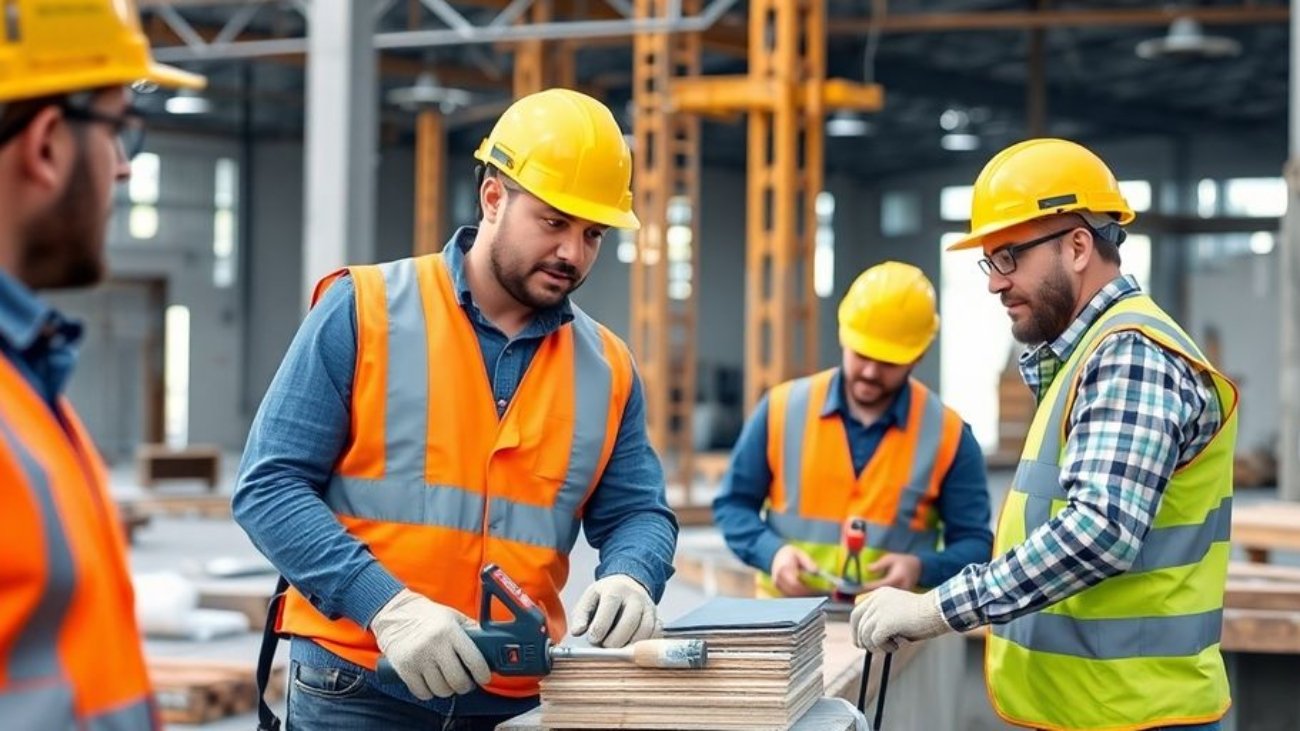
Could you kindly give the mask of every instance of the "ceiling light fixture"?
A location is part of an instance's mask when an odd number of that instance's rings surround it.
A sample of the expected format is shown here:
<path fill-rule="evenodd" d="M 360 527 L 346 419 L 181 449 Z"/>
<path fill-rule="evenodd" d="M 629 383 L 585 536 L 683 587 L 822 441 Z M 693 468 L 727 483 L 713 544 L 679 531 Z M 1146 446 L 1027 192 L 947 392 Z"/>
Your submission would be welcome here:
<path fill-rule="evenodd" d="M 1210 59 L 1231 57 L 1239 55 L 1241 51 L 1241 44 L 1234 39 L 1223 36 L 1208 36 L 1204 34 L 1200 25 L 1194 18 L 1184 16 L 1173 19 L 1166 36 L 1149 39 L 1138 43 L 1135 49 L 1136 55 L 1147 60 L 1166 58 Z"/>
<path fill-rule="evenodd" d="M 431 71 L 420 72 L 414 85 L 391 90 L 386 96 L 388 102 L 409 110 L 437 106 L 442 113 L 449 113 L 459 108 L 469 106 L 473 98 L 467 91 L 440 86 Z"/>

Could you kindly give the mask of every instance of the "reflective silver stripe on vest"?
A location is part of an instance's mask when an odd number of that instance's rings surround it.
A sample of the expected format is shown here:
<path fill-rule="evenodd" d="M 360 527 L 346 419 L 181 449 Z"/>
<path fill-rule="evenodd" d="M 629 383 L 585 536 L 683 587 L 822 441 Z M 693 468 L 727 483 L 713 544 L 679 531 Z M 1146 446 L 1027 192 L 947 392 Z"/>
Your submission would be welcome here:
<path fill-rule="evenodd" d="M 445 528 L 475 534 L 483 533 L 484 499 L 481 494 L 452 485 L 431 485 L 394 479 L 374 479 L 341 477 L 335 474 L 325 495 L 325 501 L 337 514 L 370 520 Z M 491 535 L 507 540 L 558 550 L 568 550 L 576 539 L 578 522 L 571 514 L 549 508 L 517 502 L 501 497 L 492 497 L 488 508 L 488 528 Z"/>
<path fill-rule="evenodd" d="M 1094 659 L 1106 660 L 1143 657 L 1181 657 L 1194 656 L 1219 641 L 1222 625 L 1222 609 L 1187 615 L 1115 619 L 1082 619 L 1042 612 L 1022 616 L 1004 625 L 993 625 L 992 631 L 994 635 L 1031 650 Z"/>
<path fill-rule="evenodd" d="M 76 580 L 74 564 L 46 473 L 11 430 L 9 425 L 0 420 L 0 437 L 19 463 L 25 474 L 40 516 L 47 572 L 43 591 L 38 604 L 10 648 L 8 656 L 0 660 L 7 668 L 7 682 L 14 684 L 62 676 L 62 671 L 57 652 L 60 628 L 71 600 Z"/>
<path fill-rule="evenodd" d="M 0 727 L 7 729 L 44 729 L 73 731 L 78 728 L 74 712 L 74 699 L 70 686 L 60 681 L 20 684 L 15 687 L 0 687 Z M 131 730 L 150 728 L 147 722 Z"/>
<path fill-rule="evenodd" d="M 574 304 L 572 322 L 574 358 L 575 425 L 564 486 L 556 499 L 551 520 L 559 540 L 558 549 L 568 552 L 577 540 L 582 502 L 597 475 L 607 434 L 610 404 L 613 397 L 613 368 L 606 358 L 604 343 L 597 323 Z"/>
<path fill-rule="evenodd" d="M 792 516 L 799 515 L 802 487 L 802 453 L 805 437 L 812 382 L 810 378 L 800 378 L 792 383 L 788 390 L 782 445 L 782 473 L 785 490 L 785 511 Z M 830 543 L 839 542 L 839 532 Z"/>
<path fill-rule="evenodd" d="M 1067 371 L 1057 374 L 1056 378 L 1065 378 L 1052 404 L 1045 431 L 1036 459 L 1022 459 L 1018 465 L 1012 490 L 1025 494 L 1024 522 L 1026 535 L 1052 518 L 1051 501 L 1068 502 L 1068 496 L 1061 484 L 1060 456 L 1062 448 L 1061 431 L 1069 394 L 1064 390 L 1072 385 L 1086 359 L 1080 359 Z M 1149 571 L 1197 563 L 1207 554 L 1213 543 L 1228 540 L 1230 529 L 1231 501 L 1228 497 L 1199 524 L 1149 529 L 1130 572 Z M 1092 337 L 1076 346 L 1086 351 L 1097 338 L 1119 326 L 1145 326 L 1157 330 L 1175 342 L 1188 353 L 1200 355 L 1199 349 L 1181 333 L 1164 321 L 1142 313 L 1122 313 L 1103 320 Z"/>
<path fill-rule="evenodd" d="M 481 534 L 484 508 L 483 495 L 456 486 L 446 485 L 433 485 L 402 478 L 373 479 L 346 477 L 335 474 L 325 495 L 325 502 L 338 514 L 377 521 L 433 526 Z"/>
<path fill-rule="evenodd" d="M 766 521 L 768 526 L 785 539 L 820 544 L 839 544 L 842 536 L 842 523 L 769 511 Z M 868 521 L 867 534 L 867 547 L 883 550 L 917 553 L 934 550 L 939 538 L 938 531 L 907 532 L 891 531 L 892 527 Z M 890 535 L 892 540 L 889 546 L 885 545 Z"/>
<path fill-rule="evenodd" d="M 85 722 L 84 728 L 88 731 L 140 731 L 154 728 L 152 722 L 151 703 L 146 699 L 141 700 L 115 710 L 90 717 Z"/>
<path fill-rule="evenodd" d="M 428 334 L 416 267 L 410 259 L 378 265 L 384 278 L 388 318 L 386 391 L 385 398 L 385 475 L 392 477 L 406 476 L 422 480 L 425 473 L 426 449 L 428 437 L 429 391 Z"/>
<path fill-rule="evenodd" d="M 926 396 L 922 412 L 917 441 L 910 472 L 909 483 L 900 496 L 895 523 L 887 532 L 880 548 L 890 551 L 914 553 L 922 550 L 933 551 L 937 543 L 937 534 L 931 530 L 921 532 L 913 531 L 910 526 L 917 513 L 921 500 L 929 489 L 941 441 L 944 418 L 943 405 L 936 396 L 917 388 L 911 394 L 911 408 L 916 408 L 916 390 L 921 390 Z M 917 547 L 918 535 L 927 535 L 928 543 Z M 907 388 L 913 388 L 909 381 Z"/>
<path fill-rule="evenodd" d="M 803 451 L 810 405 L 812 377 L 793 380 L 788 391 L 781 447 L 782 453 L 781 473 L 785 489 L 785 511 L 768 510 L 767 524 L 783 538 L 813 543 L 840 544 L 842 533 L 842 522 L 803 517 L 799 514 L 802 488 Z M 908 484 L 900 496 L 896 520 L 893 525 L 868 523 L 867 546 L 881 550 L 912 553 L 934 550 L 940 539 L 937 530 L 913 531 L 910 526 L 922 498 L 928 489 L 941 439 L 944 414 L 942 404 L 931 394 L 927 394 Z M 909 408 L 916 408 L 915 399 Z"/>

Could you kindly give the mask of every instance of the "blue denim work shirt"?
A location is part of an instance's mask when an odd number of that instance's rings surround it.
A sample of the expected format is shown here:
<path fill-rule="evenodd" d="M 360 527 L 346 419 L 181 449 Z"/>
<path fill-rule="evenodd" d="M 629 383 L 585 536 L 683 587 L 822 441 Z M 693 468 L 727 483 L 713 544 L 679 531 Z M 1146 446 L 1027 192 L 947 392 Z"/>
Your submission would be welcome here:
<path fill-rule="evenodd" d="M 336 281 L 306 316 L 264 398 L 250 431 L 233 501 L 234 516 L 261 552 L 326 616 L 347 618 L 367 627 L 376 612 L 404 587 L 362 544 L 347 533 L 321 497 L 348 441 L 356 348 L 355 291 L 350 277 Z M 582 526 L 589 543 L 600 552 L 595 578 L 621 573 L 635 578 L 658 601 L 671 574 L 678 527 L 666 501 L 663 469 L 645 433 L 644 394 L 638 377 L 634 382 L 609 462 L 585 508 Z M 531 323 L 512 340 L 486 318 L 473 302 L 463 264 L 477 230 L 468 226 L 457 231 L 442 253 L 465 313 L 477 335 L 486 371 L 501 413 L 512 398 L 542 340 L 573 319 L 569 301 L 537 313 Z M 480 691 L 450 699 L 417 700 L 403 685 L 382 684 L 377 676 L 307 641 L 294 639 L 291 654 L 294 660 L 363 673 L 369 683 L 393 696 L 443 714 L 490 715 L 523 712 L 536 705 L 536 699 L 507 699 Z"/>
<path fill-rule="evenodd" d="M 0 270 L 0 352 L 53 410 L 71 375 L 77 359 L 77 347 L 82 337 L 82 325 L 65 317 L 39 298 L 36 293 L 10 274 Z"/>

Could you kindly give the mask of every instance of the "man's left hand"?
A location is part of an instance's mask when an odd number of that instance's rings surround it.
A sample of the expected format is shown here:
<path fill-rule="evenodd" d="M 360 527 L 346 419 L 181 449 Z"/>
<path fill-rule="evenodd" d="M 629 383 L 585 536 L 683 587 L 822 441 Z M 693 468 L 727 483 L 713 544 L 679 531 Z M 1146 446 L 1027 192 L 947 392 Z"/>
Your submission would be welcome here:
<path fill-rule="evenodd" d="M 906 642 L 926 640 L 952 631 L 940 612 L 936 591 L 918 594 L 889 587 L 885 587 L 865 595 L 852 612 L 850 620 L 855 645 L 870 652 L 894 652 Z"/>
<path fill-rule="evenodd" d="M 868 571 L 881 577 L 877 580 L 867 583 L 863 588 L 864 592 L 870 591 L 884 587 L 892 587 L 904 590 L 912 590 L 918 585 L 922 571 L 922 564 L 920 558 L 914 555 L 901 553 L 892 553 L 885 555 L 867 567 Z"/>
<path fill-rule="evenodd" d="M 627 575 L 615 574 L 597 581 L 586 590 L 576 605 L 570 619 L 572 635 L 579 636 L 586 632 L 592 645 L 616 648 L 651 637 L 658 628 L 657 609 L 649 593 L 639 582 Z"/>

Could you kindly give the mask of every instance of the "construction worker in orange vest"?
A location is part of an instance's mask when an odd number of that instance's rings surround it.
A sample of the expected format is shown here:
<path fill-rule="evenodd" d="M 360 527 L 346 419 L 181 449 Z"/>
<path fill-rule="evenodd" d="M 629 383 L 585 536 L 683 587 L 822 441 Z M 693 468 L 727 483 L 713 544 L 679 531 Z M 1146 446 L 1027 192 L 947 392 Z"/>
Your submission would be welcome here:
<path fill-rule="evenodd" d="M 892 260 L 867 269 L 855 281 L 837 309 L 842 365 L 776 386 L 756 407 L 738 440 L 720 492 L 713 505 L 715 518 L 734 554 L 759 571 L 759 596 L 802 596 L 848 591 L 853 593 L 888 586 L 909 590 L 938 585 L 969 563 L 987 560 L 991 552 L 990 512 L 983 455 L 968 426 L 910 373 L 932 343 L 939 326 L 933 287 L 920 269 Z M 844 525 L 856 518 L 865 529 L 865 545 L 857 556 Z"/>
<path fill-rule="evenodd" d="M 605 647 L 650 637 L 658 625 L 655 605 L 671 573 L 678 526 L 666 503 L 662 468 L 646 437 L 642 390 L 626 345 L 569 299 L 589 274 L 609 229 L 638 227 L 631 205 L 632 156 L 611 111 L 591 96 L 554 88 L 518 100 L 507 110 L 476 152 L 481 223 L 456 232 L 441 254 L 337 271 L 320 282 L 310 311 L 268 392 L 251 431 L 234 501 L 234 516 L 292 586 L 276 619 L 279 632 L 292 636 L 288 724 L 313 729 L 399 728 L 488 729 L 537 705 L 538 678 L 495 676 L 465 630 L 478 618 L 482 567 L 497 563 L 544 610 L 552 640 L 561 641 L 567 629 Z M 581 529 L 601 555 L 596 577 L 567 618 L 559 596 L 569 577 L 568 555 Z M 381 652 L 403 682 L 387 682 L 375 671 Z"/>
<path fill-rule="evenodd" d="M 83 328 L 37 297 L 36 290 L 92 286 L 105 275 L 105 222 L 111 210 L 115 184 L 130 176 L 129 162 L 144 140 L 141 119 L 133 109 L 129 85 L 142 79 L 166 87 L 202 87 L 203 78 L 152 62 L 134 3 L 127 0 L 22 0 L 5 4 L 7 37 L 0 45 L 0 532 L 6 544 L 0 559 L 0 726 L 9 729 L 109 729 L 131 731 L 160 728 L 145 669 L 121 527 L 109 493 L 104 463 L 62 392 L 71 374 Z"/>

